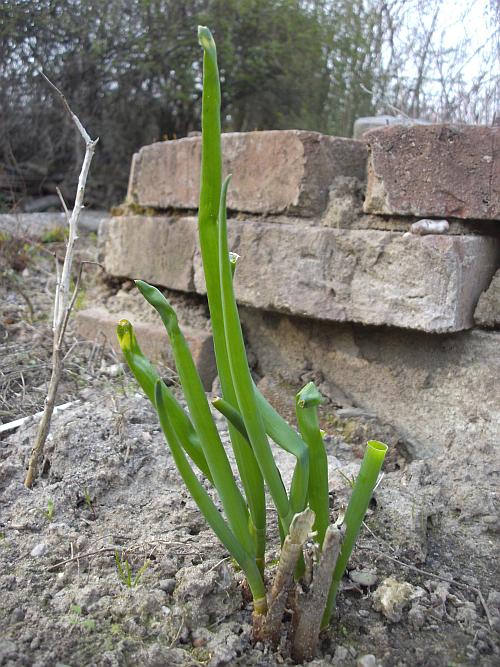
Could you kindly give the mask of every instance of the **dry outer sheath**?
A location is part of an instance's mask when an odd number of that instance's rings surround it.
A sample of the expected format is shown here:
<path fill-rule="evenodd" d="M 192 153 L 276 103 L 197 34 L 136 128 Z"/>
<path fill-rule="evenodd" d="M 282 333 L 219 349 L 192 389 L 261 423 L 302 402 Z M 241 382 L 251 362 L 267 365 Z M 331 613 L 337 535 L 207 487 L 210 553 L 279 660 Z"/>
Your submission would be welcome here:
<path fill-rule="evenodd" d="M 297 563 L 302 552 L 302 548 L 310 533 L 315 519 L 314 511 L 308 508 L 299 514 L 296 514 L 291 523 L 290 530 L 283 543 L 280 559 L 271 592 L 268 611 L 264 631 L 265 639 L 277 646 L 281 633 L 282 620 L 289 592 L 294 582 L 294 573 Z"/>
<path fill-rule="evenodd" d="M 333 571 L 340 552 L 341 542 L 341 533 L 335 526 L 328 526 L 323 543 L 320 562 L 314 570 L 312 586 L 307 596 L 303 600 L 298 613 L 298 623 L 295 630 L 294 641 L 292 652 L 294 660 L 300 663 L 310 661 L 314 659 L 321 626 L 321 620 L 324 612 Z"/>

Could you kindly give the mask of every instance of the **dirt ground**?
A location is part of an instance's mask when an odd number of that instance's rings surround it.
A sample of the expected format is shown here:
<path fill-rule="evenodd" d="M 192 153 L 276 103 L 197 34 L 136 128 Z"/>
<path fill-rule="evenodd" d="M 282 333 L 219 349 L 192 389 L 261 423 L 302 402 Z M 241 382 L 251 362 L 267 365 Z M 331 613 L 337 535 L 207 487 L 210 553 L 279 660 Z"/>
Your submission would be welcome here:
<path fill-rule="evenodd" d="M 70 329 L 65 374 L 57 403 L 74 402 L 68 409 L 54 417 L 41 477 L 32 491 L 25 490 L 22 481 L 36 426 L 35 420 L 0 435 L 0 666 L 92 667 L 291 664 L 285 650 L 273 652 L 251 641 L 251 608 L 243 594 L 242 580 L 183 487 L 161 433 L 155 413 L 119 360 L 99 341 L 80 341 Z M 369 667 L 500 665 L 500 610 L 498 480 L 500 468 L 497 453 L 480 441 L 424 461 L 410 461 L 392 427 L 356 409 L 339 414 L 331 401 L 322 411 L 329 461 L 333 521 L 343 509 L 349 496 L 349 480 L 356 472 L 362 452 L 361 443 L 368 435 L 387 439 L 392 451 L 346 575 L 332 626 L 322 635 L 317 658 L 309 664 Z M 0 326 L 0 419 L 3 424 L 40 410 L 50 367 L 50 302 L 54 281 L 52 252 L 62 250 L 57 242 L 34 247 L 27 240 L 13 252 L 3 239 L 0 255 L 2 320 Z M 103 283 L 98 267 L 88 267 L 79 307 L 104 296 L 120 301 L 120 285 Z M 274 562 L 279 544 L 274 517 L 270 512 L 269 562 Z M 88 235 L 81 243 L 81 257 L 96 257 L 95 238 Z M 290 476 L 291 462 L 281 453 L 277 453 L 285 480 Z M 226 422 L 218 420 L 223 439 L 227 442 Z M 258 378 L 263 388 L 272 386 L 271 378 Z M 13 254 L 18 260 L 22 250 L 27 256 L 13 267 Z M 292 394 L 279 399 L 292 406 Z"/>

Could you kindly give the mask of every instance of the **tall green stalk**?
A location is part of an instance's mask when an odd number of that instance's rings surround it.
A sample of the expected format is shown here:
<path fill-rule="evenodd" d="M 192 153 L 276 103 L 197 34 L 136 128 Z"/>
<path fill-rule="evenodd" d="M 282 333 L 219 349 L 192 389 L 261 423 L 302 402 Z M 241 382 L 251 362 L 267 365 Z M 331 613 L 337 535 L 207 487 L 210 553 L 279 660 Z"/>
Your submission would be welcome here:
<path fill-rule="evenodd" d="M 162 293 L 157 288 L 137 279 L 136 285 L 146 300 L 157 310 L 167 331 L 180 381 L 193 423 L 199 438 L 211 474 L 225 510 L 230 526 L 250 554 L 255 551 L 255 544 L 249 531 L 247 515 L 242 506 L 241 495 L 234 479 L 230 465 L 216 426 L 212 417 L 206 394 L 187 343 L 179 327 L 175 312 Z"/>
<path fill-rule="evenodd" d="M 230 371 L 238 405 L 253 451 L 278 513 L 283 529 L 287 532 L 293 516 L 288 498 L 268 442 L 261 415 L 258 409 L 252 380 L 247 360 L 243 337 L 234 292 L 227 237 L 226 196 L 229 178 L 224 181 L 221 197 L 221 205 L 219 213 L 219 251 L 220 285 L 222 296 L 223 321 Z"/>
<path fill-rule="evenodd" d="M 236 408 L 238 404 L 231 376 L 224 325 L 220 284 L 219 249 L 218 229 L 221 193 L 222 173 L 222 161 L 220 115 L 220 103 L 221 99 L 216 47 L 212 36 L 207 27 L 199 26 L 198 31 L 199 42 L 204 51 L 203 67 L 202 122 L 202 147 L 200 196 L 198 218 L 200 243 L 210 314 L 217 367 L 223 398 L 232 406 Z M 248 502 L 255 540 L 256 557 L 262 572 L 264 565 L 266 515 L 264 483 L 259 466 L 254 454 L 246 445 L 243 438 L 233 426 L 229 423 L 229 433 L 239 473 Z"/>

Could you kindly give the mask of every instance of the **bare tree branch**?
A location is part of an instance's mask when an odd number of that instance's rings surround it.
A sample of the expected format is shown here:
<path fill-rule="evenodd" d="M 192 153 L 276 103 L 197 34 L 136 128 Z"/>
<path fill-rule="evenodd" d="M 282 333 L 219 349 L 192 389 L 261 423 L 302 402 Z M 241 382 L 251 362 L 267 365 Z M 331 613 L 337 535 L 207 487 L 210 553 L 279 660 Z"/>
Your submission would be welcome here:
<path fill-rule="evenodd" d="M 84 207 L 83 203 L 86 183 L 92 159 L 98 139 L 92 140 L 80 121 L 72 111 L 63 93 L 41 71 L 42 75 L 60 97 L 66 110 L 70 115 L 85 143 L 85 154 L 79 177 L 76 196 L 71 215 L 59 191 L 63 208 L 68 219 L 69 233 L 63 265 L 61 273 L 56 257 L 56 270 L 57 280 L 54 303 L 53 332 L 52 371 L 42 417 L 38 428 L 35 442 L 29 460 L 27 473 L 24 483 L 27 488 L 31 488 L 37 475 L 38 462 L 43 450 L 50 427 L 51 420 L 54 409 L 57 391 L 63 369 L 63 354 L 62 349 L 64 336 L 71 311 L 75 302 L 82 270 L 81 266 L 73 295 L 70 298 L 70 280 L 76 242 L 78 238 L 78 224 L 81 211 Z"/>

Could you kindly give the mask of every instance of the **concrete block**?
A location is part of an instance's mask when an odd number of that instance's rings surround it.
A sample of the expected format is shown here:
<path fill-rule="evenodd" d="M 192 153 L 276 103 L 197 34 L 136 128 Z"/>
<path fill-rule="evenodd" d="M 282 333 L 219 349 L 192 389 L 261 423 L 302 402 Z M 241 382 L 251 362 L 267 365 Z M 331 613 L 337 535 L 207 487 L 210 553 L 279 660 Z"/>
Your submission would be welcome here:
<path fill-rule="evenodd" d="M 477 325 L 489 328 L 500 328 L 500 268 L 496 273 L 487 289 L 481 294 L 474 315 L 474 320 Z"/>
<path fill-rule="evenodd" d="M 410 127 L 396 126 L 371 131 L 365 135 L 369 151 L 367 192 L 364 207 L 365 212 L 377 214 L 442 218 L 452 217 L 475 220 L 500 220 L 500 128 L 480 126 L 416 125 Z"/>
<path fill-rule="evenodd" d="M 165 327 L 160 323 L 156 324 L 148 322 L 142 322 L 138 316 L 131 313 L 123 312 L 118 315 L 110 313 L 104 308 L 95 307 L 76 312 L 76 331 L 81 337 L 92 341 L 97 340 L 102 343 L 102 337 L 117 354 L 121 354 L 116 334 L 116 326 L 120 319 L 127 319 L 132 322 L 141 349 L 152 362 L 161 362 L 174 370 L 175 366 Z M 182 325 L 181 328 L 189 346 L 205 389 L 209 392 L 217 372 L 216 370 L 212 336 L 209 332 Z"/>
<path fill-rule="evenodd" d="M 240 312 L 248 344 L 260 368 L 267 374 L 293 382 L 299 387 L 306 368 L 311 373 L 317 370 L 328 381 L 333 383 L 359 407 L 376 413 L 380 422 L 391 424 L 407 442 L 409 451 L 416 458 L 427 457 L 442 452 L 446 453 L 451 446 L 469 451 L 481 443 L 481 451 L 488 452 L 492 462 L 498 459 L 498 444 L 500 440 L 500 403 L 498 399 L 498 379 L 500 375 L 500 332 L 476 330 L 440 335 L 386 327 L 370 328 L 355 324 L 323 322 L 243 307 Z M 465 459 L 467 467 L 473 465 L 474 456 Z"/>
<path fill-rule="evenodd" d="M 322 228 L 299 223 L 281 224 L 250 220 L 231 219 L 229 223 L 230 248 L 241 256 L 236 272 L 235 285 L 237 299 L 240 303 L 265 310 L 284 312 L 320 320 L 394 326 L 435 332 L 458 331 L 473 326 L 473 315 L 479 296 L 489 283 L 497 265 L 500 241 L 486 236 L 419 236 L 375 230 L 353 230 Z M 197 238 L 195 218 L 168 219 L 152 218 L 115 218 L 108 227 L 106 269 L 112 275 L 140 278 L 167 288 L 205 293 L 203 273 Z"/>
<path fill-rule="evenodd" d="M 496 239 L 477 236 L 405 236 L 399 233 L 370 230 L 345 230 L 232 220 L 229 227 L 230 248 L 241 256 L 236 272 L 235 283 L 236 296 L 240 303 L 264 310 L 289 313 L 314 319 L 342 322 L 351 321 L 374 325 L 388 325 L 434 332 L 459 331 L 473 326 L 473 314 L 479 296 L 489 282 L 496 268 L 500 245 Z M 195 269 L 195 288 L 201 294 L 204 290 L 201 261 L 198 257 Z"/>
<path fill-rule="evenodd" d="M 195 220 L 179 224 L 173 217 L 157 216 L 128 216 L 112 218 L 100 227 L 99 233 L 100 243 L 99 255 L 107 273 L 117 277 L 139 278 L 148 282 L 183 291 L 193 291 L 193 261 L 197 240 L 197 228 Z"/>
<path fill-rule="evenodd" d="M 267 214 L 287 214 L 311 216 L 322 212 L 327 205 L 329 186 L 337 176 L 355 177 L 364 180 L 366 168 L 366 148 L 363 142 L 296 130 L 223 134 L 222 138 L 223 164 L 224 173 L 232 173 L 233 177 L 228 195 L 228 208 L 237 211 Z M 201 137 L 191 137 L 174 141 L 160 142 L 142 148 L 133 158 L 128 192 L 129 198 L 140 205 L 163 209 L 172 208 L 194 210 L 198 208 L 201 154 Z"/>

